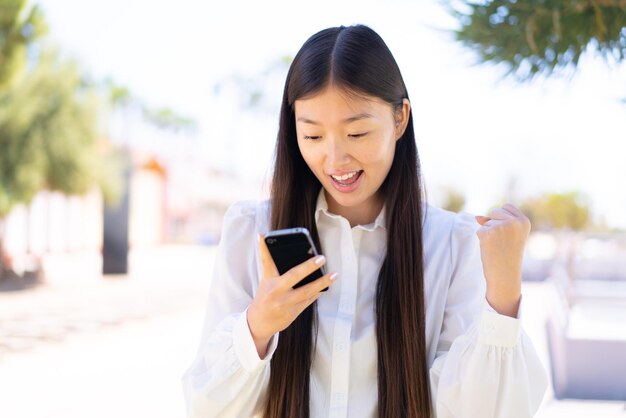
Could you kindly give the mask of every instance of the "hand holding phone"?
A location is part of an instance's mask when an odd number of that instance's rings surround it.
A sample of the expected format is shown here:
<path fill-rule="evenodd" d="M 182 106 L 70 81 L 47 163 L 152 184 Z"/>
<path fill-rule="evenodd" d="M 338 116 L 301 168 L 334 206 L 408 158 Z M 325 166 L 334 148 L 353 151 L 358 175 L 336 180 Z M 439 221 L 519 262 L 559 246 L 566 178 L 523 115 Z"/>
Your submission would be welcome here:
<path fill-rule="evenodd" d="M 308 283 L 297 286 L 304 279 L 319 271 L 326 261 L 324 255 L 313 256 L 298 264 L 281 274 L 278 269 L 267 246 L 265 237 L 260 237 L 258 244 L 260 259 L 262 267 L 262 275 L 259 287 L 247 311 L 248 324 L 260 358 L 265 357 L 267 346 L 271 337 L 289 326 L 298 316 L 303 311 L 317 299 L 337 278 L 337 273 L 324 274 Z"/>
<path fill-rule="evenodd" d="M 264 238 L 265 242 L 279 274 L 284 274 L 292 268 L 304 262 L 309 259 L 319 255 L 308 230 L 302 227 L 293 228 L 270 231 Z M 326 273 L 324 264 L 319 269 L 308 275 L 295 285 L 294 288 L 302 286 L 313 281 Z M 322 290 L 327 291 L 328 288 Z"/>

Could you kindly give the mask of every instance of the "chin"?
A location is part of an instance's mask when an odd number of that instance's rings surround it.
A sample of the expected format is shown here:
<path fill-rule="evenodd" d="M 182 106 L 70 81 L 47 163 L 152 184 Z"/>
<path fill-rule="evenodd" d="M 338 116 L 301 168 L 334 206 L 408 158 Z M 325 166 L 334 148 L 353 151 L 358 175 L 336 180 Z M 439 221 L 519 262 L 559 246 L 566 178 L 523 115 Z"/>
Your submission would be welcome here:
<path fill-rule="evenodd" d="M 332 196 L 336 203 L 344 207 L 353 207 L 357 206 L 361 204 L 366 200 L 360 194 L 356 194 L 350 195 L 344 194 L 335 190 L 330 190 L 326 189 L 328 193 Z"/>

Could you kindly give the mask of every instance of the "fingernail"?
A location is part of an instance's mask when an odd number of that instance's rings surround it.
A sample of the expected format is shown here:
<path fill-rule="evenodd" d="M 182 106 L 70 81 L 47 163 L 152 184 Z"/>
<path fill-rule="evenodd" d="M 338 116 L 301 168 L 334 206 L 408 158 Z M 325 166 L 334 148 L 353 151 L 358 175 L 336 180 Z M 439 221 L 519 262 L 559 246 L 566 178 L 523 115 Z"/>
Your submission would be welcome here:
<path fill-rule="evenodd" d="M 323 255 L 319 255 L 321 256 L 316 257 L 315 262 L 315 264 L 320 265 L 325 261 L 325 257 Z"/>
<path fill-rule="evenodd" d="M 336 272 L 330 275 L 332 276 L 329 277 L 331 281 L 335 281 L 337 279 L 338 275 L 338 273 Z"/>

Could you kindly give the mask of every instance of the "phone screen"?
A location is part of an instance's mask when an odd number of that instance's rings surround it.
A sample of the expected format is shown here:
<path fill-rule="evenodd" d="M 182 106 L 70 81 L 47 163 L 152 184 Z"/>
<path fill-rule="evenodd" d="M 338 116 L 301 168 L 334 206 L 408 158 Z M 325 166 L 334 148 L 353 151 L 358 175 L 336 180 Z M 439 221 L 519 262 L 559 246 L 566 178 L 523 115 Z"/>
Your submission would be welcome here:
<path fill-rule="evenodd" d="M 313 257 L 318 255 L 311 238 L 306 228 L 294 228 L 292 229 L 272 231 L 265 236 L 265 241 L 276 266 L 281 275 L 298 265 Z M 322 267 L 307 276 L 293 287 L 296 288 L 311 282 L 325 274 L 324 265 Z"/>

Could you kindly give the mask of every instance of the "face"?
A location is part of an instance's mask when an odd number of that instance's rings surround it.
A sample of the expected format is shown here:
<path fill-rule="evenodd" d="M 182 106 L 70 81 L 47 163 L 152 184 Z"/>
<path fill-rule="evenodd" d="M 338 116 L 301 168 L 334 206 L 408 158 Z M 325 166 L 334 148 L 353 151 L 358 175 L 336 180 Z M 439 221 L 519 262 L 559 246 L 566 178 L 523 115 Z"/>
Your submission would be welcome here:
<path fill-rule="evenodd" d="M 397 140 L 401 137 L 407 124 L 410 106 L 406 98 L 400 111 L 394 112 L 392 106 L 378 98 L 351 96 L 333 86 L 329 86 L 316 95 L 294 102 L 297 138 L 300 151 L 305 161 L 323 186 L 330 211 L 346 217 L 352 225 L 373 222 L 382 208 L 383 200 L 379 193 L 379 189 L 386 177 L 392 164 Z"/>

